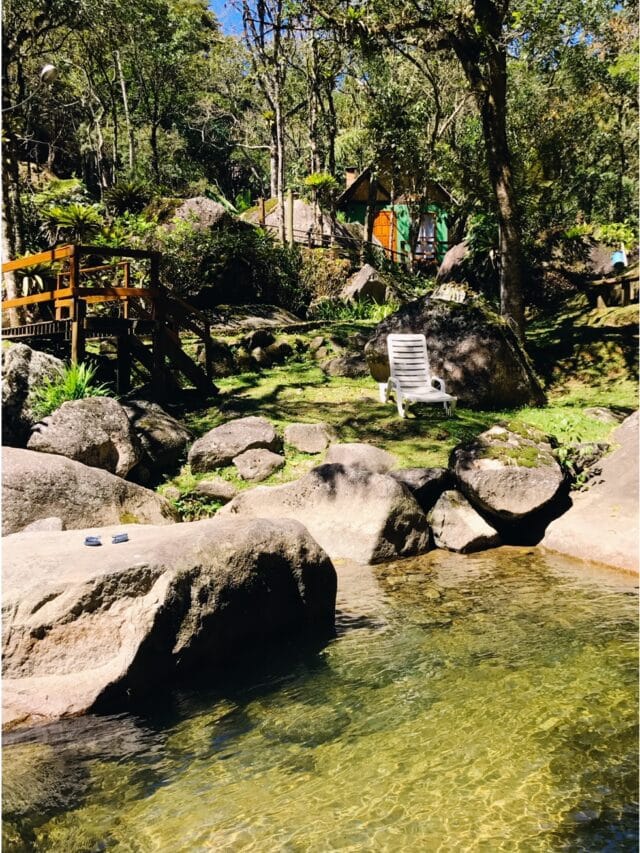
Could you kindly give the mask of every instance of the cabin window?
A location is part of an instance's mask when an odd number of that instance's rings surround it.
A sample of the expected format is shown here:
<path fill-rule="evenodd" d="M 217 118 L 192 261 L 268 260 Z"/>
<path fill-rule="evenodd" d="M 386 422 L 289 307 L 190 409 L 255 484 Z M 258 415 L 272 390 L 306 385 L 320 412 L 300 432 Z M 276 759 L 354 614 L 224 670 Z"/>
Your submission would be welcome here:
<path fill-rule="evenodd" d="M 436 216 L 432 213 L 424 213 L 421 217 L 417 243 L 415 253 L 416 257 L 425 258 L 433 258 L 436 254 Z"/>

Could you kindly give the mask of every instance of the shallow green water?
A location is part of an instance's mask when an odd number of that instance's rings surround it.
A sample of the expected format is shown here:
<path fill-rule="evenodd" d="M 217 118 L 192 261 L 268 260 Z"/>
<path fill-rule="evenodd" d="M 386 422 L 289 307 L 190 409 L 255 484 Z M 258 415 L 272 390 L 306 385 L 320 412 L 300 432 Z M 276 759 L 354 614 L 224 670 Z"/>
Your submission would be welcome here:
<path fill-rule="evenodd" d="M 442 554 L 375 569 L 342 565 L 338 637 L 320 651 L 290 649 L 251 669 L 238 670 L 220 690 L 172 692 L 143 714 L 84 719 L 7 739 L 4 751 L 4 850 L 83 851 L 398 851 L 630 851 L 637 850 L 637 602 L 630 582 L 609 574 L 586 574 L 584 566 L 512 548 L 470 557 Z"/>

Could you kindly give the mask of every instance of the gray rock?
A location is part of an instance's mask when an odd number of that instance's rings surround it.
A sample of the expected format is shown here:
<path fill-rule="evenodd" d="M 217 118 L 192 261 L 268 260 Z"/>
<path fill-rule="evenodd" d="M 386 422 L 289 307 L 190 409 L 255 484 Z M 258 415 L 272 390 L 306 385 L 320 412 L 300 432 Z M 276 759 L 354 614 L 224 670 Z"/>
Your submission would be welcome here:
<path fill-rule="evenodd" d="M 135 696 L 146 696 L 154 686 L 164 690 L 171 678 L 195 671 L 199 677 L 209 676 L 240 653 L 283 636 L 308 632 L 325 635 L 333 629 L 336 588 L 336 573 L 327 557 L 302 526 L 291 521 L 217 519 L 160 527 L 131 525 L 70 532 L 21 534 L 9 537 L 4 543 L 3 626 L 3 724 L 33 723 L 98 710 L 124 708 Z M 89 549 L 83 545 L 85 533 L 99 534 L 107 546 Z M 112 533 L 126 531 L 130 541 L 116 546 L 109 544 Z"/>
<path fill-rule="evenodd" d="M 213 378 L 223 378 L 234 374 L 236 367 L 236 361 L 231 347 L 223 341 L 212 338 L 209 345 L 212 374 Z M 199 345 L 196 353 L 196 357 L 199 364 L 204 365 L 206 360 L 204 345 Z"/>
<path fill-rule="evenodd" d="M 315 336 L 309 344 L 309 352 L 314 353 L 318 351 L 322 347 L 325 345 L 325 338 L 322 336 Z"/>
<path fill-rule="evenodd" d="M 193 444 L 189 453 L 188 460 L 193 472 L 206 472 L 230 463 L 234 458 L 247 450 L 257 448 L 265 448 L 274 452 L 280 449 L 281 443 L 273 426 L 268 420 L 262 417 L 251 416 L 230 421 L 211 430 Z"/>
<path fill-rule="evenodd" d="M 314 538 L 332 558 L 346 558 L 362 563 L 382 562 L 401 556 L 410 556 L 425 552 L 429 546 L 429 531 L 425 515 L 406 489 L 389 476 L 338 464 L 324 464 L 314 469 L 299 480 L 279 486 L 261 486 L 242 492 L 229 504 L 221 509 L 220 513 L 245 517 L 292 518 L 304 524 Z"/>
<path fill-rule="evenodd" d="M 241 344 L 248 352 L 256 348 L 260 348 L 265 349 L 275 343 L 275 337 L 273 333 L 267 329 L 257 329 L 246 337 L 242 339 Z"/>
<path fill-rule="evenodd" d="M 586 492 L 572 493 L 572 506 L 568 511 L 550 524 L 541 543 L 542 547 L 578 558 L 597 562 L 628 571 L 639 572 L 638 511 L 639 484 L 638 479 L 638 412 L 626 419 L 609 439 L 619 447 L 599 461 L 600 472 L 597 479 Z"/>
<path fill-rule="evenodd" d="M 194 495 L 208 498 L 225 503 L 233 499 L 238 493 L 238 489 L 230 482 L 220 477 L 214 477 L 199 481 L 193 490 Z"/>
<path fill-rule="evenodd" d="M 175 501 L 179 500 L 182 494 L 179 488 L 173 486 L 169 486 L 164 490 L 163 495 L 167 500 L 171 501 Z"/>
<path fill-rule="evenodd" d="M 464 282 L 466 279 L 466 272 L 464 269 L 464 261 L 468 253 L 468 248 L 466 242 L 464 242 L 452 246 L 445 254 L 437 272 L 436 281 L 439 284 L 449 282 Z"/>
<path fill-rule="evenodd" d="M 62 361 L 50 355 L 34 350 L 24 344 L 16 343 L 1 350 L 2 372 L 2 444 L 20 447 L 26 446 L 31 430 L 38 419 L 32 408 L 31 397 L 34 389 L 45 381 L 55 379 L 64 366 Z"/>
<path fill-rule="evenodd" d="M 359 354 L 351 355 L 337 356 L 331 359 L 322 365 L 323 371 L 330 376 L 350 378 L 355 378 L 366 377 L 368 374 L 368 366 L 364 355 Z"/>
<path fill-rule="evenodd" d="M 494 426 L 469 443 L 458 447 L 452 452 L 452 466 L 462 490 L 472 504 L 491 516 L 507 521 L 520 520 L 543 509 L 560 495 L 564 482 L 564 475 L 545 436 L 540 431 L 522 426 L 518 426 L 518 433 L 507 427 Z"/>
<path fill-rule="evenodd" d="M 259 347 L 255 347 L 250 351 L 250 355 L 254 362 L 256 364 L 260 367 L 267 367 L 271 366 L 272 362 L 271 358 L 269 354 L 266 349 Z"/>
<path fill-rule="evenodd" d="M 293 355 L 293 349 L 289 343 L 285 341 L 278 341 L 266 347 L 265 351 L 272 364 L 282 364 Z"/>
<path fill-rule="evenodd" d="M 458 398 L 458 405 L 493 409 L 545 403 L 545 395 L 525 353 L 514 334 L 498 317 L 472 301 L 457 303 L 424 297 L 407 304 L 379 324 L 365 348 L 365 354 L 371 374 L 377 383 L 386 382 L 389 376 L 386 337 L 392 333 L 422 333 L 427 337 L 429 361 L 432 373 L 445 380 L 447 392 Z"/>
<path fill-rule="evenodd" d="M 435 468 L 411 468 L 401 469 L 390 472 L 390 476 L 407 486 L 424 512 L 429 511 L 444 491 L 454 487 L 454 479 L 452 473 L 446 468 L 433 467 Z"/>
<path fill-rule="evenodd" d="M 124 403 L 124 409 L 144 452 L 142 463 L 153 474 L 173 473 L 185 456 L 188 443 L 193 439 L 190 431 L 157 404 L 143 400 L 131 400 Z"/>
<path fill-rule="evenodd" d="M 284 433 L 285 442 L 297 450 L 305 453 L 314 454 L 323 452 L 336 437 L 335 429 L 331 425 L 324 423 L 317 423 L 313 424 L 303 423 L 294 423 L 287 426 Z"/>
<path fill-rule="evenodd" d="M 242 479 L 250 481 L 261 481 L 267 478 L 278 469 L 283 467 L 285 463 L 284 457 L 271 451 L 264 449 L 251 449 L 241 454 L 233 459 L 233 463 Z"/>
<path fill-rule="evenodd" d="M 341 292 L 340 298 L 344 300 L 360 301 L 364 299 L 369 299 L 379 304 L 383 304 L 387 298 L 387 285 L 381 278 L 379 273 L 374 267 L 369 264 L 365 264 L 360 270 L 350 277 L 347 283 Z"/>
<path fill-rule="evenodd" d="M 204 196 L 197 196 L 184 200 L 175 211 L 173 221 L 166 226 L 167 230 L 174 230 L 176 221 L 186 221 L 198 230 L 223 227 L 231 223 L 233 218 L 223 205 Z"/>
<path fill-rule="evenodd" d="M 167 524 L 175 521 L 176 515 L 166 500 L 156 493 L 100 469 L 84 465 L 65 457 L 16 448 L 2 448 L 2 535 L 19 531 L 33 522 L 50 517 L 61 518 L 66 530 L 86 527 L 98 521 L 104 524 L 135 522 L 146 524 Z"/>
<path fill-rule="evenodd" d="M 584 414 L 594 418 L 605 423 L 618 424 L 624 420 L 624 415 L 618 414 L 606 407 L 589 407 L 584 410 Z"/>
<path fill-rule="evenodd" d="M 35 426 L 27 445 L 30 450 L 63 456 L 90 466 L 103 469 L 124 478 L 142 459 L 143 454 L 141 445 L 121 404 L 111 397 L 91 397 L 85 399 L 66 402 L 40 423 Z"/>
<path fill-rule="evenodd" d="M 33 522 L 24 527 L 21 532 L 60 531 L 64 530 L 64 525 L 62 519 L 58 517 L 48 517 Z"/>
<path fill-rule="evenodd" d="M 355 467 L 377 473 L 386 473 L 397 467 L 398 461 L 394 455 L 384 450 L 365 443 L 339 443 L 330 445 L 324 461 L 328 464 L 332 463 Z"/>
<path fill-rule="evenodd" d="M 436 547 L 463 553 L 468 553 L 498 546 L 500 542 L 499 534 L 476 511 L 462 494 L 455 490 L 448 490 L 442 494 L 428 515 Z"/>

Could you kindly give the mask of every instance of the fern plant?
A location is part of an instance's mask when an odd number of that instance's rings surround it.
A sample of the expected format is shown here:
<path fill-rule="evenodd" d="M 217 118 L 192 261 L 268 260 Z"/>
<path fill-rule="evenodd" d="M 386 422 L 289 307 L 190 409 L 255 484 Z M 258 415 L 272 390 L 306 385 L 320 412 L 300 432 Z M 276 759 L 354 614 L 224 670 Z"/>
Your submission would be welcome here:
<path fill-rule="evenodd" d="M 121 181 L 112 187 L 104 193 L 104 199 L 107 207 L 115 213 L 121 215 L 127 212 L 132 213 L 140 213 L 151 199 L 151 193 L 148 186 L 142 181 L 133 179 Z"/>
<path fill-rule="evenodd" d="M 83 399 L 90 397 L 102 397 L 110 395 L 110 389 L 104 384 L 95 383 L 96 367 L 88 363 L 64 365 L 56 376 L 46 379 L 32 391 L 30 402 L 31 407 L 37 418 L 42 419 L 60 407 L 64 402 Z"/>
<path fill-rule="evenodd" d="M 95 206 L 72 203 L 64 206 L 60 205 L 51 207 L 46 213 L 45 226 L 48 236 L 52 243 L 62 240 L 74 243 L 86 243 L 100 232 L 103 226 L 103 218 Z"/>

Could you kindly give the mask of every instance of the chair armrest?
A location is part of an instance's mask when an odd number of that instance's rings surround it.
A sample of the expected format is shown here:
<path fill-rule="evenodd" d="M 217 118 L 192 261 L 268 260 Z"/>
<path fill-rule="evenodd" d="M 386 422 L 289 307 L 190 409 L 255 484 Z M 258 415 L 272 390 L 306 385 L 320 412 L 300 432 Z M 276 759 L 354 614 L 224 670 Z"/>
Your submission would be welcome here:
<path fill-rule="evenodd" d="M 389 377 L 387 384 L 388 389 L 398 389 L 399 385 L 396 379 L 392 377 Z"/>
<path fill-rule="evenodd" d="M 438 377 L 432 376 L 431 379 L 431 383 L 444 393 L 446 393 L 445 381 Z"/>

